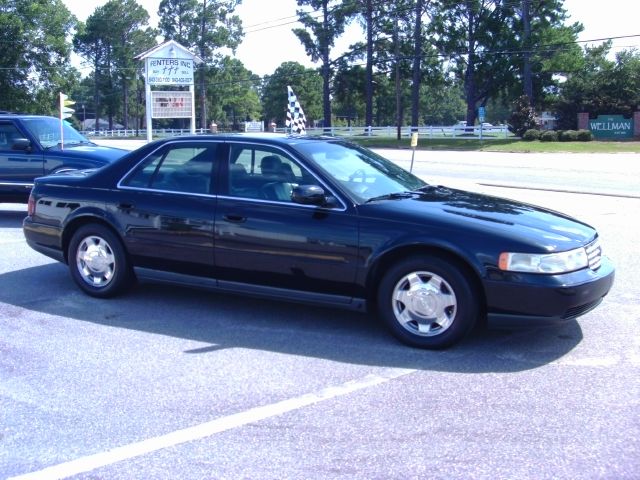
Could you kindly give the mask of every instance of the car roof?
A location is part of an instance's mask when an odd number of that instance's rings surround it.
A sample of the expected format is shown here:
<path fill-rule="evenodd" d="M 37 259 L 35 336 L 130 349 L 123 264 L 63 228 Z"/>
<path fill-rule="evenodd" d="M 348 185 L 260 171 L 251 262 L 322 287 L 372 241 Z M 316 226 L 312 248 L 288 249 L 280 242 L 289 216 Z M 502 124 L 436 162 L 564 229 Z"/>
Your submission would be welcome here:
<path fill-rule="evenodd" d="M 58 118 L 48 115 L 29 114 L 4 111 L 0 111 L 0 118 L 8 118 L 12 119 L 19 118 L 51 118 L 56 119 Z"/>
<path fill-rule="evenodd" d="M 277 133 L 213 133 L 215 134 L 192 135 L 173 137 L 158 140 L 153 143 L 160 144 L 176 141 L 199 141 L 206 140 L 229 141 L 253 141 L 270 144 L 279 145 L 292 145 L 309 142 L 321 142 L 344 141 L 341 137 L 322 136 L 296 135 Z"/>

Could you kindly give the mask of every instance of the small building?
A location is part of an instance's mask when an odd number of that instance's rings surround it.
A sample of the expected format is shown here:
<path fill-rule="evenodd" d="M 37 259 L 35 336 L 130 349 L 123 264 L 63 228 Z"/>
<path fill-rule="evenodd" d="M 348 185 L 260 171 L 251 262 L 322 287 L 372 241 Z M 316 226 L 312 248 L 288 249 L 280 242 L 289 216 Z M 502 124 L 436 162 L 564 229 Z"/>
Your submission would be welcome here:
<path fill-rule="evenodd" d="M 546 111 L 540 114 L 536 119 L 540 126 L 544 130 L 554 130 L 557 126 L 557 117 L 550 112 Z"/>

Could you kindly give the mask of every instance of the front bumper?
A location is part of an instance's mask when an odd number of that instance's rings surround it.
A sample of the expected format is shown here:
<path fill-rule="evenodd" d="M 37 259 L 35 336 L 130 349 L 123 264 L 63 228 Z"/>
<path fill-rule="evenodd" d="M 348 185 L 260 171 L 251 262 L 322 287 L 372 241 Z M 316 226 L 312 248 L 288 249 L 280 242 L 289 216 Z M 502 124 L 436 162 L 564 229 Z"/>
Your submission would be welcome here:
<path fill-rule="evenodd" d="M 614 282 L 615 270 L 611 261 L 603 256 L 601 265 L 596 271 L 587 269 L 560 275 L 524 274 L 516 273 L 494 272 L 484 284 L 487 301 L 487 315 L 490 326 L 535 326 L 552 324 L 576 318 L 594 309 L 609 292 Z"/>

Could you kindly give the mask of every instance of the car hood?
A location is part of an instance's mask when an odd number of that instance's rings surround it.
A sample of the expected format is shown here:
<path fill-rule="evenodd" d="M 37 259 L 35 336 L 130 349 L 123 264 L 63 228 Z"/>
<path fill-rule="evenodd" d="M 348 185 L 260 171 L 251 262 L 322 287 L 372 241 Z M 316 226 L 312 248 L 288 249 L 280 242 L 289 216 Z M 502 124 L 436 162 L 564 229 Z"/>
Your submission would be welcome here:
<path fill-rule="evenodd" d="M 508 199 L 441 187 L 433 187 L 424 193 L 405 198 L 376 201 L 360 206 L 361 214 L 406 222 L 410 222 L 428 226 L 427 232 L 439 227 L 467 234 L 479 233 L 484 238 L 494 236 L 509 240 L 521 247 L 534 246 L 546 251 L 559 251 L 568 250 L 585 244 L 594 238 L 596 231 L 590 226 L 562 213 Z"/>
<path fill-rule="evenodd" d="M 50 150 L 46 153 L 49 155 L 63 156 L 67 158 L 72 158 L 85 159 L 89 158 L 102 160 L 106 163 L 110 163 L 126 155 L 129 151 L 123 149 L 101 146 L 93 144 L 65 144 L 63 150 L 58 149 L 54 150 Z"/>

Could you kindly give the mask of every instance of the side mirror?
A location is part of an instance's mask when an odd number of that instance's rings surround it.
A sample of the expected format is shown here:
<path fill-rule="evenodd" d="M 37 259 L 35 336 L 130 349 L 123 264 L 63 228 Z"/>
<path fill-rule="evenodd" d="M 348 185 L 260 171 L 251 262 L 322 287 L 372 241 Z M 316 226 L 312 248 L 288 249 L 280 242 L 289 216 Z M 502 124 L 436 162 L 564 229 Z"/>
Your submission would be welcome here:
<path fill-rule="evenodd" d="M 31 150 L 31 141 L 26 138 L 16 138 L 18 139 L 14 139 L 11 148 L 13 150 L 30 152 Z"/>
<path fill-rule="evenodd" d="M 291 197 L 293 202 L 306 205 L 313 205 L 322 206 L 326 204 L 327 198 L 323 189 L 316 185 L 301 185 L 293 188 L 292 195 Z"/>

